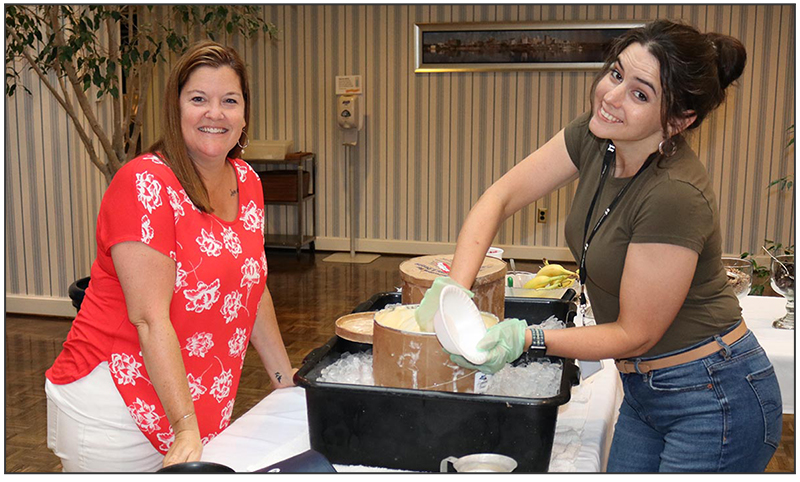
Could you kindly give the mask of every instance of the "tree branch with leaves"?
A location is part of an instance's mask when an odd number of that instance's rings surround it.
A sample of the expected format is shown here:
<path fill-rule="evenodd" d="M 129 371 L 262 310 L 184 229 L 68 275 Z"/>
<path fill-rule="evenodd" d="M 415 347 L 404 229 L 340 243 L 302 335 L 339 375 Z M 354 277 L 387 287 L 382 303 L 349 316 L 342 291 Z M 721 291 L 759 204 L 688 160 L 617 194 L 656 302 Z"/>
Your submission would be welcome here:
<path fill-rule="evenodd" d="M 153 5 L 11 5 L 6 8 L 6 93 L 9 97 L 17 94 L 19 85 L 27 94 L 32 92 L 22 84 L 20 70 L 28 67 L 36 75 L 71 119 L 91 161 L 102 173 L 108 183 L 125 162 L 140 153 L 144 108 L 155 66 L 160 62 L 167 62 L 168 53 L 182 54 L 190 44 L 187 33 L 198 27 L 201 34 L 213 40 L 239 35 L 248 39 L 263 31 L 270 40 L 277 38 L 277 28 L 259 16 L 260 7 L 248 5 L 174 5 L 155 10 Z M 98 119 L 93 95 L 97 101 L 111 97 L 111 126 L 102 126 Z M 100 153 L 95 147 L 96 142 L 100 147 Z"/>

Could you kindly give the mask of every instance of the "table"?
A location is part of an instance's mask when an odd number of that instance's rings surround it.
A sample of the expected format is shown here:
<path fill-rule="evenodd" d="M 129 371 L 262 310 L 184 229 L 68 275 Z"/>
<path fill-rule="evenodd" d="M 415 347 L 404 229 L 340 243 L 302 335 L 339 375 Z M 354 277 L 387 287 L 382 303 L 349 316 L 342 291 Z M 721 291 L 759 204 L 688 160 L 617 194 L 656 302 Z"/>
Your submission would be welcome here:
<path fill-rule="evenodd" d="M 251 472 L 278 462 L 308 450 L 310 446 L 306 414 L 305 391 L 299 387 L 275 390 L 205 446 L 202 460 L 224 464 L 239 472 Z M 602 370 L 572 388 L 570 403 L 560 406 L 550 464 L 550 472 L 599 472 L 605 469 L 618 408 L 622 398 L 621 384 L 616 368 L 610 360 L 604 360 Z M 374 467 L 333 465 L 338 472 L 386 472 L 395 470 Z"/>
<path fill-rule="evenodd" d="M 758 296 L 748 296 L 740 302 L 744 319 L 748 327 L 756 336 L 774 367 L 780 386 L 783 404 L 783 413 L 793 414 L 795 401 L 795 360 L 794 356 L 795 346 L 795 331 L 772 328 L 772 322 L 786 313 L 786 300 L 782 297 Z"/>
<path fill-rule="evenodd" d="M 284 460 L 310 449 L 304 389 L 297 387 L 274 391 L 231 425 L 205 447 L 202 460 L 224 464 L 239 472 L 250 472 Z M 622 398 L 621 386 L 616 368 L 610 360 L 604 360 L 602 370 L 573 388 L 570 402 L 560 407 L 550 464 L 550 472 L 599 472 L 605 469 L 618 408 Z M 741 302 L 745 322 L 759 340 L 775 368 L 781 389 L 784 413 L 794 413 L 794 331 L 773 329 L 771 322 L 785 313 L 785 302 L 783 298 L 749 296 Z M 334 466 L 340 472 L 390 471 L 388 469 L 359 466 Z"/>

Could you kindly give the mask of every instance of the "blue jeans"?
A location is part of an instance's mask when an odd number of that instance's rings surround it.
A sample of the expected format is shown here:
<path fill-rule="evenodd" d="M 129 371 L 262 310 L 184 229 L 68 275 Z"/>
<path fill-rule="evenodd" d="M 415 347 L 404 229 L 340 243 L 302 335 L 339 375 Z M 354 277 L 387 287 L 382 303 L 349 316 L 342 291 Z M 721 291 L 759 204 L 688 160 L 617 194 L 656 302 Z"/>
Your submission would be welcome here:
<path fill-rule="evenodd" d="M 718 336 L 714 337 L 722 349 L 708 357 L 678 366 L 655 370 L 645 374 L 621 374 L 624 396 L 614 434 L 607 468 L 607 472 L 760 472 L 765 469 L 780 441 L 782 429 L 782 400 L 773 367 L 753 333 L 749 332 L 728 347 Z"/>

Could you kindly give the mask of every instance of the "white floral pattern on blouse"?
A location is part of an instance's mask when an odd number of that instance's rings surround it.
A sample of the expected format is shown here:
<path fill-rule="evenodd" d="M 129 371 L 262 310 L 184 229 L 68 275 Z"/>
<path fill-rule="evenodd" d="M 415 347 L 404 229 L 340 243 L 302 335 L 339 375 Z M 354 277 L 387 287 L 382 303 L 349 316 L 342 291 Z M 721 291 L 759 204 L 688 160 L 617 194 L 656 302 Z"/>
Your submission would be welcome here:
<path fill-rule="evenodd" d="M 202 228 L 201 235 L 196 238 L 200 251 L 210 256 L 216 257 L 220 255 L 223 245 L 223 243 L 217 240 L 212 232 L 208 232 Z"/>
<path fill-rule="evenodd" d="M 182 262 L 178 261 L 176 263 L 176 281 L 174 291 L 176 293 L 181 289 L 189 285 L 186 281 L 187 276 L 187 272 L 182 268 Z"/>
<path fill-rule="evenodd" d="M 220 296 L 219 289 L 221 280 L 217 279 L 209 285 L 199 280 L 195 290 L 184 290 L 184 295 L 187 300 L 186 306 L 186 310 L 200 313 L 211 308 L 212 305 L 217 302 Z"/>
<path fill-rule="evenodd" d="M 225 296 L 223 306 L 220 311 L 224 318 L 227 324 L 233 321 L 238 315 L 239 310 L 243 307 L 242 300 L 242 295 L 239 291 L 234 291 Z"/>
<path fill-rule="evenodd" d="M 144 433 L 153 433 L 159 429 L 159 422 L 161 417 L 156 413 L 155 406 L 147 403 L 139 398 L 137 398 L 132 404 L 127 407 L 137 425 Z"/>
<path fill-rule="evenodd" d="M 238 178 L 241 183 L 243 183 L 247 180 L 247 176 L 250 171 L 249 166 L 236 165 L 236 169 L 238 174 Z"/>
<path fill-rule="evenodd" d="M 214 376 L 214 382 L 209 393 L 219 402 L 222 402 L 229 394 L 232 382 L 232 375 L 231 370 L 222 370 L 219 376 Z"/>
<path fill-rule="evenodd" d="M 246 350 L 247 333 L 245 329 L 241 328 L 237 328 L 234 334 L 228 342 L 229 350 L 229 356 L 234 357 L 232 358 L 244 357 Z"/>
<path fill-rule="evenodd" d="M 124 188 L 110 195 L 109 204 L 130 206 L 129 215 L 108 220 L 110 239 L 135 236 L 150 247 L 168 255 L 175 263 L 175 280 L 169 315 L 180 344 L 188 387 L 197 415 L 203 443 L 207 443 L 230 424 L 239 379 L 259 302 L 264 291 L 267 274 L 267 261 L 264 251 L 264 216 L 262 186 L 258 176 L 249 165 L 240 160 L 231 160 L 236 170 L 239 193 L 238 218 L 232 222 L 224 222 L 212 214 L 203 213 L 195 206 L 168 166 L 154 155 L 144 155 L 127 163 L 115 177 L 127 183 Z M 133 419 L 157 450 L 165 453 L 174 442 L 175 435 L 148 376 L 134 328 L 125 328 L 132 331 L 115 346 L 109 360 L 111 373 Z"/>
<path fill-rule="evenodd" d="M 254 201 L 251 200 L 247 205 L 242 207 L 242 213 L 239 219 L 243 222 L 244 228 L 249 231 L 256 232 L 262 231 L 263 233 L 264 219 L 263 210 L 258 208 Z"/>
<path fill-rule="evenodd" d="M 229 400 L 225 407 L 221 410 L 221 418 L 219 426 L 220 429 L 223 430 L 230 424 L 230 420 L 233 412 L 234 400 Z"/>
<path fill-rule="evenodd" d="M 206 353 L 214 346 L 213 337 L 212 333 L 197 333 L 188 339 L 185 348 L 188 352 L 189 356 L 205 357 Z"/>
<path fill-rule="evenodd" d="M 155 209 L 162 205 L 162 202 L 160 194 L 161 188 L 161 184 L 157 181 L 153 175 L 146 171 L 145 172 L 136 174 L 136 186 L 138 194 L 138 199 L 147 211 L 152 214 Z"/>
<path fill-rule="evenodd" d="M 139 370 L 143 365 L 136 360 L 132 355 L 121 353 L 115 353 L 111 355 L 111 360 L 109 364 L 109 369 L 112 375 L 117 379 L 117 383 L 123 385 L 131 384 L 132 385 L 136 385 L 136 378 L 144 378 Z"/>
<path fill-rule="evenodd" d="M 259 262 L 252 258 L 247 258 L 241 267 L 242 279 L 240 285 L 242 287 L 246 287 L 249 291 L 252 287 L 260 282 Z"/>
<path fill-rule="evenodd" d="M 175 436 L 171 425 L 168 432 L 164 433 L 158 433 L 157 437 L 161 444 L 158 448 L 163 451 L 168 451 L 174 442 Z"/>
<path fill-rule="evenodd" d="M 242 252 L 241 244 L 238 236 L 233 229 L 229 227 L 225 227 L 223 230 L 223 239 L 225 247 L 231 254 L 234 258 L 238 258 L 238 257 Z"/>
<path fill-rule="evenodd" d="M 151 225 L 150 221 L 147 215 L 142 216 L 142 232 L 141 241 L 146 244 L 150 243 L 154 236 L 154 230 Z"/>
<path fill-rule="evenodd" d="M 167 190 L 169 197 L 169 201 L 174 213 L 174 218 L 176 224 L 179 219 L 185 215 L 183 204 L 181 197 L 171 186 L 167 186 Z"/>
<path fill-rule="evenodd" d="M 202 383 L 202 375 L 196 378 L 190 373 L 187 376 L 187 380 L 192 398 L 193 402 L 199 400 L 200 396 L 204 394 L 208 390 Z"/>

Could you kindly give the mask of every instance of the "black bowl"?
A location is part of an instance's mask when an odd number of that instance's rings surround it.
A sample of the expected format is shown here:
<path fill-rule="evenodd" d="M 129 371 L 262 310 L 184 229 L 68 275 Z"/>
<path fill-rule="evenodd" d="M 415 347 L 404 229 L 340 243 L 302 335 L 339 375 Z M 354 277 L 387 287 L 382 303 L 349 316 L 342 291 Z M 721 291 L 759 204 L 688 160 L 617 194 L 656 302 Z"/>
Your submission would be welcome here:
<path fill-rule="evenodd" d="M 231 468 L 224 465 L 211 462 L 195 461 L 192 462 L 180 463 L 161 468 L 156 472 L 161 473 L 234 473 L 235 471 Z"/>

